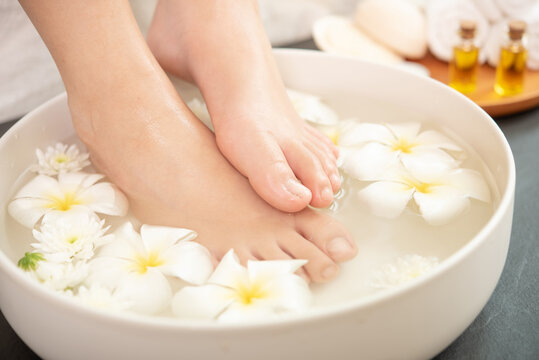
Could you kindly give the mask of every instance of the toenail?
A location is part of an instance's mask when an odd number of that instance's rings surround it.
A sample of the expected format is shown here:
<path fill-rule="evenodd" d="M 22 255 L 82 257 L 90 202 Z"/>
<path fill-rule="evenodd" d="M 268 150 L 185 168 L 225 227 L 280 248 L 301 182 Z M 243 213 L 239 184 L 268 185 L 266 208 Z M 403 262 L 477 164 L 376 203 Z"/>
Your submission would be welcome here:
<path fill-rule="evenodd" d="M 328 253 L 332 258 L 339 257 L 346 255 L 351 252 L 352 248 L 350 244 L 347 239 L 340 237 L 331 240 L 328 244 L 326 248 L 326 249 Z"/>
<path fill-rule="evenodd" d="M 325 201 L 332 201 L 333 199 L 333 192 L 331 188 L 330 187 L 326 187 L 322 190 L 321 194 L 321 198 Z"/>
<path fill-rule="evenodd" d="M 337 265 L 329 265 L 323 270 L 321 274 L 324 279 L 328 280 L 334 278 L 338 271 L 338 269 Z"/>
<path fill-rule="evenodd" d="M 286 181 L 284 185 L 287 192 L 298 198 L 304 199 L 305 198 L 310 198 L 311 196 L 311 192 L 303 185 L 297 180 L 292 178 L 291 178 Z"/>

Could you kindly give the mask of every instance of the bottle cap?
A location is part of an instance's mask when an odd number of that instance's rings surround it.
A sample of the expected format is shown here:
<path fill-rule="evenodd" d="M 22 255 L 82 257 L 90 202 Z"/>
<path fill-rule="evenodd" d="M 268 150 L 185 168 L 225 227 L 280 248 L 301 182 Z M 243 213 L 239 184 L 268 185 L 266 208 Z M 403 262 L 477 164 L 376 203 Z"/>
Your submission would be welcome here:
<path fill-rule="evenodd" d="M 476 24 L 474 21 L 466 20 L 462 20 L 460 23 L 459 35 L 464 39 L 473 39 L 475 35 L 476 28 Z"/>
<path fill-rule="evenodd" d="M 509 36 L 511 40 L 520 40 L 523 36 L 524 33 L 526 29 L 526 23 L 523 21 L 518 20 L 514 20 L 510 22 L 509 23 Z"/>

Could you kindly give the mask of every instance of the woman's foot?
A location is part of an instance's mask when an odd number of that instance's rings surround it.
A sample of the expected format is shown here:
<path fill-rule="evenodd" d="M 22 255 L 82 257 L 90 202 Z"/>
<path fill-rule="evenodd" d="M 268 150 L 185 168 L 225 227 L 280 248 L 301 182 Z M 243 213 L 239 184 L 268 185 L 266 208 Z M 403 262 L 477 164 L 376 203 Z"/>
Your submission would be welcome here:
<path fill-rule="evenodd" d="M 231 2 L 182 0 L 178 1 L 159 0 L 148 36 L 148 44 L 164 69 L 177 76 L 196 83 L 204 96 L 214 125 L 218 147 L 225 156 L 249 181 L 256 192 L 271 205 L 283 211 L 296 212 L 310 204 L 316 207 L 329 206 L 333 200 L 333 194 L 341 185 L 336 165 L 337 151 L 329 139 L 307 124 L 296 114 L 287 96 L 271 52 L 271 47 L 265 35 L 254 0 L 244 0 Z"/>
<path fill-rule="evenodd" d="M 357 249 L 348 232 L 333 218 L 308 209 L 292 214 L 284 213 L 270 206 L 255 193 L 245 178 L 230 165 L 218 150 L 213 135 L 186 107 L 156 62 L 151 70 L 128 69 L 129 76 L 118 75 L 117 79 L 108 89 L 93 89 L 91 83 L 79 93 L 70 93 L 69 98 L 70 108 L 75 126 L 80 138 L 89 148 L 94 164 L 126 193 L 136 216 L 145 223 L 184 227 L 198 231 L 197 241 L 206 246 L 217 260 L 233 247 L 243 262 L 249 259 L 283 259 L 296 258 L 308 260 L 303 275 L 317 282 L 329 281 L 338 274 L 337 262 L 351 259 L 356 253 Z"/>

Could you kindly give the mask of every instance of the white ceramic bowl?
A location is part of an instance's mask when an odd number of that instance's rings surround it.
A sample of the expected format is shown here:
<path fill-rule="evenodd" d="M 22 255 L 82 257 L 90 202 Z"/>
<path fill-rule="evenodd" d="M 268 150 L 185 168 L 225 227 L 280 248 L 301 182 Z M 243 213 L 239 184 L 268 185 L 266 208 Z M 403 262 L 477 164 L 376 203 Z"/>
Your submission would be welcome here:
<path fill-rule="evenodd" d="M 515 181 L 514 161 L 509 146 L 500 130 L 488 115 L 465 97 L 438 82 L 394 69 L 316 52 L 296 50 L 282 50 L 275 53 L 284 78 L 289 87 L 314 93 L 353 93 L 420 110 L 461 136 L 465 142 L 472 145 L 493 173 L 501 198 L 491 219 L 473 239 L 446 260 L 433 272 L 402 287 L 304 314 L 292 315 L 283 320 L 245 325 L 217 325 L 181 322 L 175 319 L 153 318 L 106 313 L 80 306 L 69 299 L 48 291 L 26 277 L 16 266 L 14 260 L 18 258 L 6 238 L 6 207 L 12 186 L 21 172 L 34 158 L 34 149 L 68 137 L 74 133 L 64 95 L 55 98 L 29 114 L 15 125 L 0 141 L 0 203 L 4 204 L 0 210 L 0 307 L 8 321 L 20 337 L 38 354 L 47 359 L 214 359 L 416 359 L 432 357 L 449 345 L 474 319 L 490 297 L 502 271 L 508 249 L 512 219 Z"/>

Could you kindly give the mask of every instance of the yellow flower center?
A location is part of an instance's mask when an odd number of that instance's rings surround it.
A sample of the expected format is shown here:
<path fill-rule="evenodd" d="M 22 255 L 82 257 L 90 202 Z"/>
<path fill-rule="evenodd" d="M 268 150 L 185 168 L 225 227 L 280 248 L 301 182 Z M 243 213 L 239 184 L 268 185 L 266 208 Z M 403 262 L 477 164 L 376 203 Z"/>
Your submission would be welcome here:
<path fill-rule="evenodd" d="M 433 183 L 425 183 L 415 180 L 410 179 L 406 179 L 405 182 L 409 189 L 415 188 L 416 191 L 425 194 L 429 193 L 432 191 L 432 187 L 437 185 Z"/>
<path fill-rule="evenodd" d="M 78 237 L 77 236 L 73 236 L 69 238 L 68 238 L 67 242 L 70 244 L 74 244 L 78 239 Z"/>
<path fill-rule="evenodd" d="M 52 209 L 60 211 L 66 211 L 70 210 L 72 206 L 82 204 L 82 201 L 78 198 L 77 198 L 75 193 L 65 192 L 63 197 L 55 197 L 53 196 L 49 197 L 50 203 L 46 205 L 46 207 Z"/>
<path fill-rule="evenodd" d="M 409 154 L 413 151 L 411 150 L 418 145 L 414 143 L 410 143 L 407 139 L 403 138 L 399 138 L 396 142 L 393 143 L 391 147 L 393 151 L 401 151 L 402 153 Z"/>
<path fill-rule="evenodd" d="M 250 305 L 256 299 L 260 299 L 264 298 L 268 296 L 267 292 L 265 291 L 260 283 L 255 283 L 247 285 L 242 285 L 237 287 L 236 298 L 237 296 L 238 301 L 244 305 Z"/>
<path fill-rule="evenodd" d="M 149 267 L 156 267 L 160 266 L 164 264 L 164 260 L 161 259 L 157 253 L 152 252 L 145 256 L 140 255 L 136 257 L 133 266 L 133 270 L 141 274 L 145 274 Z"/>
<path fill-rule="evenodd" d="M 60 164 L 63 163 L 67 162 L 69 159 L 65 154 L 62 154 L 58 155 L 55 159 L 56 163 Z"/>

